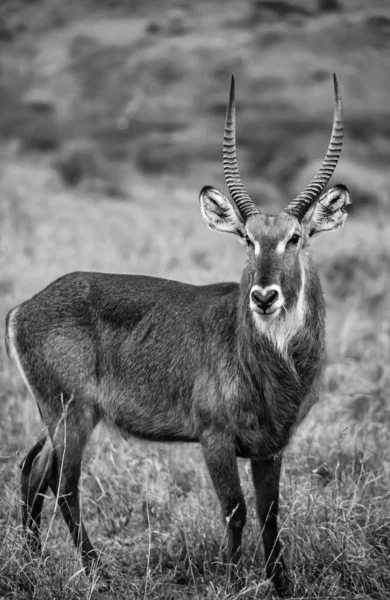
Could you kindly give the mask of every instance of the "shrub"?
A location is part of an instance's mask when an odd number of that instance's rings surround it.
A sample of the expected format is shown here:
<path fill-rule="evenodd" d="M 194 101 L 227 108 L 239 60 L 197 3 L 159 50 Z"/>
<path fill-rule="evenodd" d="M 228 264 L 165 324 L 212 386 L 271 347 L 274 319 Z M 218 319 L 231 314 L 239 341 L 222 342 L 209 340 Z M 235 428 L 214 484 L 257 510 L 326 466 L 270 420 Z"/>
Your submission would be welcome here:
<path fill-rule="evenodd" d="M 77 186 L 83 180 L 87 178 L 97 178 L 101 172 L 102 168 L 101 159 L 98 154 L 97 148 L 91 143 L 87 141 L 81 141 L 79 140 L 68 143 L 54 161 L 53 165 L 60 175 L 62 180 L 66 185 Z"/>

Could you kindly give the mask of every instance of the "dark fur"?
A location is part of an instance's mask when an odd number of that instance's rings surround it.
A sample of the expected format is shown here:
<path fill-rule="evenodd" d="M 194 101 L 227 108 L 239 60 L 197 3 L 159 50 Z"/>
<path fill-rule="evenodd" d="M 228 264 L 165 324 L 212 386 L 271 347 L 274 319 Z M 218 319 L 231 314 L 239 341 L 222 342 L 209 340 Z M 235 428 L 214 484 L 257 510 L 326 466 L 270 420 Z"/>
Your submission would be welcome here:
<path fill-rule="evenodd" d="M 54 450 L 54 457 L 43 461 L 47 476 L 36 461 L 43 447 L 49 452 L 49 441 L 40 439 L 24 461 L 22 476 L 24 523 L 32 532 L 35 545 L 39 548 L 39 517 L 42 507 L 41 495 L 50 486 L 64 498 L 60 506 L 78 544 L 80 535 L 77 486 L 83 449 L 95 425 L 102 419 L 114 424 L 125 434 L 156 440 L 199 441 L 203 446 L 207 463 L 226 517 L 231 515 L 229 526 L 229 559 L 238 560 L 245 515 L 245 505 L 240 488 L 235 456 L 251 457 L 255 482 L 272 477 L 275 470 L 279 473 L 281 452 L 288 441 L 302 402 L 322 368 L 322 348 L 317 341 L 323 339 L 323 301 L 316 277 L 311 280 L 310 326 L 292 344 L 292 363 L 283 360 L 271 344 L 256 336 L 247 303 L 239 301 L 246 295 L 247 275 L 245 270 L 240 286 L 232 282 L 200 287 L 150 277 L 79 273 L 64 276 L 19 307 L 16 320 L 16 350 L 47 426 Z M 263 499 L 261 488 L 257 490 L 259 513 L 263 526 L 271 505 L 274 516 L 264 530 L 264 540 L 269 539 L 267 574 L 272 575 L 280 547 L 276 537 L 277 488 L 279 475 L 275 476 L 275 491 L 268 500 Z M 87 567 L 96 556 L 85 533 L 82 537 L 84 563 Z M 63 470 L 61 483 L 55 478 L 62 464 Z"/>
<path fill-rule="evenodd" d="M 324 362 L 324 303 L 320 283 L 305 249 L 311 221 L 302 225 L 286 214 L 271 218 L 255 214 L 245 225 L 219 192 L 205 187 L 203 215 L 210 226 L 248 238 L 248 261 L 240 282 L 198 286 L 144 276 L 75 273 L 64 276 L 7 315 L 6 340 L 8 354 L 18 358 L 35 397 L 48 433 L 42 434 L 21 464 L 22 516 L 30 549 L 40 550 L 40 520 L 44 496 L 49 486 L 58 497 L 59 505 L 88 573 L 98 558 L 81 522 L 78 491 L 82 454 L 95 425 L 102 420 L 119 428 L 123 435 L 162 441 L 192 441 L 200 444 L 227 523 L 228 559 L 232 576 L 240 557 L 242 532 L 246 517 L 245 501 L 241 490 L 236 457 L 250 458 L 258 513 L 262 529 L 267 573 L 280 593 L 286 590 L 287 578 L 277 528 L 279 485 L 282 454 L 294 429 L 316 399 Z M 269 285 L 276 282 L 281 287 L 288 312 L 296 309 L 302 281 L 301 264 L 305 275 L 305 296 L 303 322 L 290 338 L 283 354 L 257 327 L 249 301 L 253 284 Z M 350 196 L 342 190 L 344 200 L 333 219 L 342 224 L 346 216 L 341 210 Z M 302 237 L 299 244 L 289 244 L 295 226 Z M 280 311 L 279 322 L 292 317 Z M 249 242 L 262 244 L 260 254 Z M 281 240 L 285 246 L 283 252 L 276 250 Z M 316 232 L 322 223 L 316 216 Z"/>

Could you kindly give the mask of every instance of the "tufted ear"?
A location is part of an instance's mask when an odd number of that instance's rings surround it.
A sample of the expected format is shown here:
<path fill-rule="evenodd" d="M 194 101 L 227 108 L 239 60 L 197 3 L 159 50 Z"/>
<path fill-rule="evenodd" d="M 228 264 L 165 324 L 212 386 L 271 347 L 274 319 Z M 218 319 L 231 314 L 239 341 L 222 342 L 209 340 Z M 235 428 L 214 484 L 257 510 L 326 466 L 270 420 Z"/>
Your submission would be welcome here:
<path fill-rule="evenodd" d="M 241 237 L 246 237 L 245 227 L 239 211 L 235 205 L 216 189 L 209 186 L 206 186 L 201 189 L 199 200 L 202 215 L 206 223 L 211 229 L 223 232 L 233 233 Z"/>
<path fill-rule="evenodd" d="M 349 191 L 345 185 L 339 184 L 332 188 L 322 195 L 305 216 L 303 220 L 303 225 L 307 227 L 308 236 L 311 237 L 325 231 L 330 231 L 343 226 L 345 221 L 348 216 L 345 207 L 351 203 L 351 199 Z"/>

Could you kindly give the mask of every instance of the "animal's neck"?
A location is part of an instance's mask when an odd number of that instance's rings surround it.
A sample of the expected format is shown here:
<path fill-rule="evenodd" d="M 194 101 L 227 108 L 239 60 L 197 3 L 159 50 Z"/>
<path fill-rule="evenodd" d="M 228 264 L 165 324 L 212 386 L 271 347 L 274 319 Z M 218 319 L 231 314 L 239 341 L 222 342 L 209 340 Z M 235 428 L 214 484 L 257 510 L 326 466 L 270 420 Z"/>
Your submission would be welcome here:
<path fill-rule="evenodd" d="M 258 386 L 262 389 L 273 387 L 274 393 L 285 396 L 287 390 L 290 395 L 305 394 L 310 386 L 315 372 L 322 360 L 324 352 L 324 305 L 321 286 L 317 275 L 309 259 L 302 268 L 302 284 L 296 302 L 287 310 L 282 309 L 280 314 L 274 321 L 265 322 L 249 308 L 249 295 L 251 284 L 249 271 L 245 270 L 240 284 L 240 295 L 238 313 L 239 321 L 242 325 L 242 337 L 240 345 L 240 358 L 251 372 L 251 378 L 260 379 Z"/>
<path fill-rule="evenodd" d="M 324 307 L 321 289 L 317 275 L 314 271 L 307 278 L 305 284 L 305 308 L 300 325 L 291 332 L 291 321 L 281 321 L 280 328 L 285 331 L 290 327 L 289 333 L 284 344 L 284 350 L 282 354 L 276 342 L 278 335 L 267 335 L 256 327 L 248 301 L 250 287 L 245 280 L 245 273 L 241 282 L 238 316 L 239 322 L 238 348 L 240 368 L 243 375 L 243 386 L 239 404 L 236 409 L 237 434 L 241 445 L 250 453 L 267 456 L 277 453 L 287 444 L 295 425 L 299 423 L 315 399 L 318 384 L 323 369 L 324 357 Z M 286 320 L 287 315 L 281 316 Z"/>

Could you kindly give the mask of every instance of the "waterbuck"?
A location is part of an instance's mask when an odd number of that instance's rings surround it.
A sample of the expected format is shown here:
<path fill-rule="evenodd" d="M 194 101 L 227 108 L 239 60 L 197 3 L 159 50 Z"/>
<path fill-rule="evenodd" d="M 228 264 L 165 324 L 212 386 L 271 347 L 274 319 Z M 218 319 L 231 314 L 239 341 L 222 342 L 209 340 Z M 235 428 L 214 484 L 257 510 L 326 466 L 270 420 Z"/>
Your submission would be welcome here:
<path fill-rule="evenodd" d="M 323 164 L 309 185 L 277 216 L 265 216 L 244 189 L 237 166 L 235 131 L 235 90 L 232 78 L 224 131 L 223 166 L 231 200 L 210 186 L 200 191 L 200 209 L 209 228 L 237 235 L 246 246 L 247 260 L 240 283 L 218 283 L 201 287 L 155 277 L 81 272 L 66 274 L 9 313 L 6 322 L 6 341 L 8 351 L 37 402 L 46 429 L 21 463 L 22 518 L 29 548 L 39 552 L 41 511 L 48 486 L 52 489 L 88 573 L 99 560 L 81 520 L 78 489 L 83 451 L 95 426 L 102 420 L 118 428 L 124 436 L 135 436 L 157 441 L 200 442 L 227 528 L 229 573 L 234 573 L 241 554 L 241 539 L 246 517 L 246 508 L 239 477 L 237 457 L 250 459 L 258 514 L 262 529 L 267 576 L 273 579 L 277 591 L 282 593 L 288 581 L 277 528 L 280 471 L 283 452 L 293 432 L 317 398 L 325 357 L 324 317 L 325 311 L 321 285 L 307 249 L 311 236 L 343 226 L 350 197 L 347 188 L 340 184 L 319 196 L 334 171 L 341 152 L 343 131 L 341 98 L 337 81 L 334 75 L 335 103 L 332 135 Z"/>

